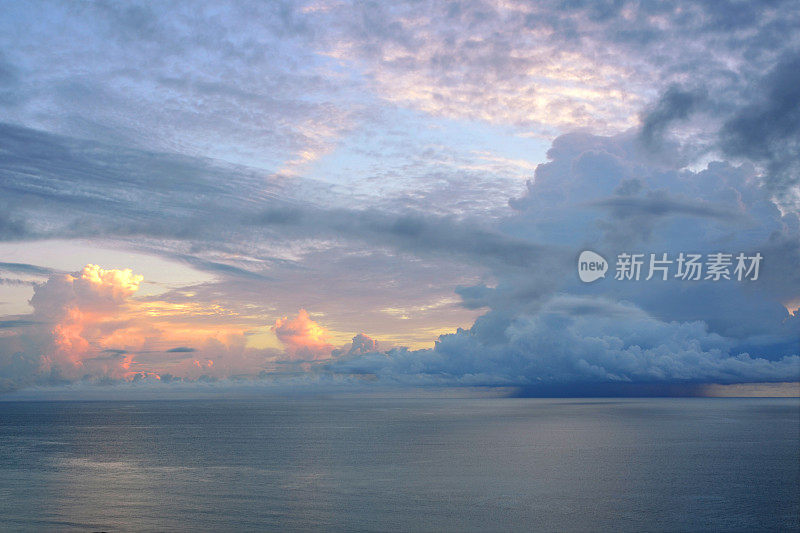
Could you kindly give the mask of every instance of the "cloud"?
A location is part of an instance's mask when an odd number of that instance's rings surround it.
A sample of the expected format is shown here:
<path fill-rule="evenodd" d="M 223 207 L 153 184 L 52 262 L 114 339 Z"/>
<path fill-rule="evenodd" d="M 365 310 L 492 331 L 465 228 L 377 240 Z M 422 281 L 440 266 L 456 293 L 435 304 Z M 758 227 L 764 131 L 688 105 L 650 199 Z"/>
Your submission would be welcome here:
<path fill-rule="evenodd" d="M 12 320 L 4 320 L 0 321 L 0 329 L 21 327 L 30 326 L 38 324 L 38 322 L 32 320 L 18 319 Z"/>
<path fill-rule="evenodd" d="M 800 58 L 797 51 L 798 43 L 786 43 L 769 60 L 747 75 L 734 78 L 728 76 L 722 79 L 697 77 L 698 88 L 686 89 L 672 84 L 643 114 L 640 137 L 646 145 L 656 151 L 662 150 L 665 145 L 677 145 L 681 158 L 688 162 L 711 153 L 739 160 L 748 160 L 759 166 L 766 187 L 776 198 L 783 208 L 797 211 L 800 201 L 800 192 L 796 154 L 800 145 L 800 117 L 797 110 L 800 105 L 800 95 L 798 91 Z M 679 133 L 673 126 L 678 123 L 683 125 Z"/>
<path fill-rule="evenodd" d="M 702 90 L 684 90 L 673 84 L 661 95 L 655 104 L 645 111 L 643 115 L 640 134 L 647 144 L 651 145 L 659 141 L 667 127 L 679 121 L 687 119 L 695 109 L 702 105 L 707 98 L 707 94 Z"/>
<path fill-rule="evenodd" d="M 682 197 L 673 197 L 666 189 L 652 190 L 640 194 L 642 189 L 638 188 L 635 192 L 613 196 L 592 202 L 588 205 L 605 209 L 609 212 L 610 218 L 597 223 L 604 230 L 606 240 L 612 243 L 631 245 L 647 240 L 658 225 L 668 224 L 671 217 L 696 217 L 715 218 L 725 223 L 736 224 L 738 218 L 743 216 L 742 211 L 733 206 L 720 205 L 707 201 L 700 201 Z M 625 187 L 635 182 L 641 188 L 641 181 L 632 180 L 620 185 Z M 619 186 L 616 192 L 621 192 Z"/>
<path fill-rule="evenodd" d="M 351 346 L 348 351 L 348 355 L 360 354 L 378 351 L 378 342 L 363 333 L 359 333 L 353 338 Z"/>
<path fill-rule="evenodd" d="M 329 56 L 361 67 L 383 99 L 436 116 L 506 125 L 535 134 L 563 133 L 577 127 L 590 129 L 594 133 L 615 133 L 635 125 L 643 104 L 659 93 L 665 96 L 644 115 L 645 134 L 657 136 L 664 127 L 686 117 L 701 101 L 706 90 L 721 101 L 746 102 L 745 86 L 768 70 L 774 59 L 774 52 L 796 46 L 799 40 L 792 29 L 799 17 L 790 2 L 777 2 L 768 6 L 726 2 L 723 9 L 715 4 L 677 1 L 655 3 L 615 2 L 553 2 L 470 1 L 424 5 L 400 2 L 388 8 L 379 4 L 356 4 L 313 15 L 330 28 L 317 34 Z"/>
<path fill-rule="evenodd" d="M 296 317 L 291 319 L 285 317 L 277 319 L 272 329 L 285 348 L 290 360 L 317 360 L 329 358 L 334 347 L 329 342 L 329 337 L 327 331 L 309 317 L 308 312 L 304 309 L 300 309 Z"/>
<path fill-rule="evenodd" d="M 29 235 L 30 231 L 24 221 L 20 220 L 19 218 L 15 218 L 10 215 L 8 209 L 3 209 L 0 213 L 0 241 L 11 241 L 23 239 Z"/>
<path fill-rule="evenodd" d="M 568 299 L 555 298 L 536 314 L 518 316 L 508 324 L 499 342 L 486 338 L 475 328 L 440 337 L 434 349 L 414 351 L 399 349 L 342 360 L 331 364 L 332 371 L 348 374 L 369 374 L 391 381 L 424 384 L 447 384 L 536 387 L 554 385 L 566 386 L 577 392 L 588 383 L 728 383 L 800 380 L 800 355 L 791 355 L 773 361 L 743 353 L 730 356 L 730 341 L 711 332 L 703 322 L 663 322 L 648 315 L 636 307 L 602 299 L 573 297 Z"/>
<path fill-rule="evenodd" d="M 282 228 L 285 233 L 305 235 L 336 236 L 361 240 L 375 246 L 388 245 L 414 254 L 455 256 L 479 263 L 515 268 L 526 267 L 545 262 L 557 252 L 528 241 L 510 236 L 497 231 L 478 220 L 461 219 L 451 216 L 438 216 L 418 211 L 384 212 L 373 209 L 352 210 L 344 209 L 322 209 L 311 207 L 282 208 L 268 209 L 259 214 L 255 221 L 264 225 Z"/>
<path fill-rule="evenodd" d="M 189 353 L 194 352 L 197 350 L 195 348 L 180 346 L 182 347 L 177 347 L 166 350 L 167 353 Z"/>
<path fill-rule="evenodd" d="M 92 345 L 108 317 L 118 311 L 128 298 L 136 292 L 143 277 L 135 274 L 129 269 L 102 269 L 97 265 L 89 264 L 77 275 L 54 275 L 45 283 L 36 285 L 30 302 L 34 309 L 33 316 L 45 323 L 52 323 L 47 336 L 49 340 L 41 359 L 41 366 L 44 371 L 56 372 L 66 377 L 75 378 L 86 372 L 96 371 L 96 366 L 101 366 L 104 372 L 110 372 L 111 367 L 118 363 L 120 371 L 127 370 L 131 358 L 121 353 L 115 353 L 102 357 L 94 357 Z"/>
<path fill-rule="evenodd" d="M 445 6 L 431 5 L 421 8 L 412 4 L 398 4 L 391 9 L 375 4 L 358 5 L 327 14 L 323 18 L 330 21 L 335 34 L 327 39 L 327 55 L 344 61 L 351 58 L 364 69 L 379 94 L 390 102 L 414 108 L 435 116 L 513 125 L 522 128 L 558 128 L 590 125 L 597 128 L 630 126 L 633 110 L 638 100 L 633 91 L 623 89 L 619 80 L 631 74 L 625 66 L 604 61 L 589 47 L 578 49 L 557 38 L 557 14 L 565 8 L 507 3 L 462 2 Z"/>
<path fill-rule="evenodd" d="M 285 184 L 246 169 L 200 159 L 128 149 L 62 137 L 9 125 L 0 125 L 0 139 L 8 140 L 16 156 L 0 162 L 0 174 L 6 178 L 0 187 L 18 206 L 19 216 L 34 221 L 30 235 L 39 238 L 114 238 L 188 263 L 198 268 L 224 276 L 268 279 L 267 274 L 211 258 L 223 255 L 257 256 L 260 261 L 250 261 L 249 265 L 263 268 L 266 261 L 281 261 L 274 256 L 281 243 L 301 239 L 335 240 L 361 241 L 376 246 L 389 246 L 415 254 L 454 256 L 477 263 L 498 262 L 514 267 L 527 266 L 546 256 L 537 245 L 504 235 L 477 217 L 433 214 L 429 209 L 410 209 L 395 206 L 390 198 L 373 202 L 377 205 L 350 207 L 350 199 L 329 193 L 322 184 L 300 180 Z M 304 201 L 292 199 L 294 195 L 305 195 Z"/>
<path fill-rule="evenodd" d="M 624 251 L 677 254 L 682 251 L 709 252 L 718 250 L 771 252 L 770 267 L 764 269 L 763 277 L 752 287 L 740 284 L 684 286 L 673 280 L 664 284 L 637 285 L 606 284 L 593 289 L 612 297 L 637 303 L 648 312 L 668 321 L 694 319 L 707 320 L 712 329 L 726 335 L 744 337 L 770 331 L 783 340 L 776 342 L 774 349 L 784 353 L 797 337 L 785 323 L 786 313 L 782 303 L 800 295 L 800 285 L 788 265 L 800 242 L 800 222 L 796 212 L 781 212 L 773 201 L 771 191 L 759 178 L 758 170 L 748 163 L 737 166 L 721 162 L 711 162 L 704 169 L 693 171 L 650 157 L 649 151 L 639 144 L 635 135 L 625 134 L 607 137 L 573 133 L 556 139 L 550 152 L 551 161 L 540 166 L 525 195 L 511 203 L 520 213 L 513 219 L 513 227 L 540 241 L 557 239 L 565 245 L 571 243 L 577 251 L 590 248 L 612 258 Z M 561 281 L 563 289 L 583 293 L 590 289 L 575 284 L 574 279 Z M 763 345 L 759 349 L 772 353 L 773 348 Z"/>
<path fill-rule="evenodd" d="M 379 351 L 379 345 L 377 341 L 363 333 L 360 333 L 353 337 L 352 341 L 349 346 L 341 349 L 333 350 L 332 357 L 348 357 L 362 355 Z"/>
<path fill-rule="evenodd" d="M 0 48 L 5 52 L 0 69 L 7 87 L 0 86 L 0 104 L 8 102 L 3 114 L 16 123 L 34 123 L 51 132 L 157 150 L 171 149 L 187 154 L 197 153 L 263 168 L 275 168 L 309 154 L 322 154 L 334 145 L 338 136 L 347 131 L 359 109 L 343 106 L 333 93 L 346 91 L 352 81 L 324 75 L 330 67 L 314 51 L 312 40 L 316 29 L 299 13 L 299 6 L 289 3 L 245 6 L 233 3 L 222 10 L 187 10 L 179 6 L 159 9 L 125 4 L 88 4 L 76 9 L 64 2 L 51 2 L 46 20 L 36 16 L 36 11 L 22 6 L 4 13 L 0 23 Z M 29 28 L 14 41 L 7 37 L 15 26 Z M 54 47 L 63 51 L 58 62 L 47 52 Z M 83 38 L 63 39 L 57 28 Z M 79 59 L 89 52 L 93 58 L 87 62 Z"/>
<path fill-rule="evenodd" d="M 31 275 L 48 276 L 57 272 L 56 270 L 52 269 L 24 263 L 14 263 L 0 262 L 0 271 L 5 271 L 14 273 Z"/>
<path fill-rule="evenodd" d="M 503 383 L 612 381 L 751 380 L 790 376 L 797 347 L 797 316 L 787 314 L 800 299 L 796 166 L 798 10 L 791 4 L 627 3 L 463 1 L 440 5 L 355 3 L 321 10 L 281 3 L 207 10 L 174 6 L 159 10 L 123 4 L 51 5 L 46 20 L 25 5 L 12 6 L 0 18 L 0 103 L 6 123 L 0 125 L 0 239 L 44 247 L 43 238 L 87 239 L 175 259 L 215 275 L 213 281 L 192 287 L 171 287 L 162 296 L 142 295 L 131 272 L 99 269 L 67 275 L 23 263 L 0 265 L 0 269 L 50 279 L 34 289 L 32 316 L 9 317 L 0 340 L 0 374 L 42 378 L 41 355 L 66 371 L 47 375 L 51 381 L 96 376 L 149 379 L 156 370 L 183 380 L 299 370 L 304 361 L 338 359 L 337 372 L 360 367 L 384 378 Z M 753 285 L 577 283 L 572 259 L 585 247 L 602 252 L 759 251 L 766 257 L 761 278 Z M 273 327 L 290 356 L 247 344 L 282 309 L 297 309 L 298 301 L 323 314 L 330 332 L 370 331 L 382 344 L 360 333 L 345 346 L 340 332 L 332 342 L 307 314 L 278 320 Z M 434 350 L 386 349 L 406 341 L 417 347 L 446 331 Z M 555 138 L 541 166 L 542 139 L 580 127 Z M 623 326 L 627 319 L 649 334 L 641 340 Z M 434 307 L 451 295 L 454 289 L 462 304 Z M 561 326 L 564 345 L 544 334 Z M 536 339 L 552 343 L 552 360 Z M 195 352 L 170 351 L 191 345 Z M 687 377 L 693 359 L 698 372 Z"/>
<path fill-rule="evenodd" d="M 702 217 L 711 217 L 732 219 L 737 216 L 738 212 L 716 207 L 712 204 L 685 199 L 670 198 L 668 191 L 663 190 L 650 191 L 646 197 L 641 197 L 630 195 L 623 195 L 611 197 L 593 202 L 592 205 L 611 209 L 617 217 L 638 216 L 649 216 L 655 218 L 673 215 L 684 215 Z"/>
<path fill-rule="evenodd" d="M 800 242 L 800 221 L 796 213 L 780 212 L 754 166 L 714 162 L 695 172 L 651 157 L 650 149 L 641 144 L 635 131 L 609 137 L 578 133 L 558 137 L 548 153 L 550 161 L 539 166 L 524 195 L 510 203 L 518 213 L 502 221 L 505 232 L 518 238 L 573 249 L 573 261 L 584 248 L 598 251 L 613 262 L 619 252 L 670 253 L 673 257 L 680 251 L 706 253 L 722 250 L 760 252 L 765 256 L 761 279 L 753 283 L 687 283 L 676 280 L 626 283 L 607 278 L 589 286 L 578 281 L 573 263 L 561 270 L 529 269 L 524 277 L 510 269 L 493 269 L 498 283 L 460 287 L 458 292 L 467 308 L 489 308 L 470 328 L 440 336 L 434 349 L 410 350 L 399 348 L 343 358 L 328 365 L 336 373 L 373 376 L 387 382 L 518 386 L 529 390 L 588 390 L 599 384 L 655 384 L 780 382 L 800 380 L 800 356 L 798 349 L 799 317 L 788 313 L 786 303 L 800 298 L 800 283 L 790 263 L 795 260 Z"/>
<path fill-rule="evenodd" d="M 75 277 L 72 284 L 76 286 L 76 291 L 83 297 L 87 295 L 95 296 L 118 303 L 122 302 L 137 291 L 140 283 L 143 279 L 143 275 L 134 275 L 131 269 L 113 269 L 105 270 L 96 265 L 91 264 L 84 267 L 77 284 Z"/>
<path fill-rule="evenodd" d="M 35 308 L 34 316 L 59 317 L 70 309 L 81 309 L 87 311 L 113 310 L 121 305 L 137 291 L 144 276 L 133 274 L 132 269 L 103 269 L 97 265 L 87 264 L 78 275 L 65 274 L 52 276 L 44 283 L 36 286 L 30 304 Z"/>
<path fill-rule="evenodd" d="M 248 327 L 232 322 L 218 306 L 207 307 L 200 303 L 175 305 L 161 300 L 134 298 L 144 278 L 129 269 L 105 269 L 89 263 L 79 272 L 71 274 L 52 273 L 46 282 L 34 284 L 34 294 L 30 301 L 34 312 L 11 320 L 0 321 L 0 327 L 8 332 L 0 337 L 0 371 L 12 384 L 55 383 L 89 380 L 108 382 L 136 379 L 157 379 L 162 372 L 183 379 L 216 378 L 243 375 L 256 376 L 278 357 L 274 350 L 247 348 L 245 333 Z M 191 342 L 197 347 L 187 347 L 186 342 Z"/>
<path fill-rule="evenodd" d="M 721 143 L 725 153 L 732 156 L 744 157 L 766 164 L 765 185 L 783 201 L 789 202 L 796 211 L 800 206 L 800 166 L 797 155 L 800 150 L 800 52 L 786 53 L 774 68 L 759 81 L 761 92 L 752 103 L 742 106 L 725 123 L 721 132 Z"/>
<path fill-rule="evenodd" d="M 667 95 L 647 123 L 655 126 L 684 112 L 687 80 L 723 101 L 742 102 L 749 99 L 741 87 L 766 72 L 774 61 L 775 52 L 797 46 L 797 13 L 790 2 L 772 2 L 768 7 L 735 2 L 720 8 L 708 3 L 674 1 L 657 3 L 505 2 L 469 0 L 440 5 L 398 1 L 390 7 L 374 3 L 346 3 L 330 10 L 279 2 L 260 5 L 229 3 L 221 10 L 164 7 L 158 10 L 124 4 L 86 4 L 77 9 L 62 1 L 49 4 L 50 17 L 43 21 L 30 6 L 17 6 L 0 19 L 0 101 L 8 121 L 60 134 L 154 151 L 198 154 L 279 173 L 300 174 L 347 142 L 352 133 L 371 127 L 387 136 L 387 111 L 397 107 L 448 119 L 488 123 L 547 138 L 578 126 L 610 134 L 635 125 L 643 104 L 658 94 Z M 23 25 L 31 30 L 19 36 L 13 30 Z M 57 59 L 51 49 L 63 50 Z"/>

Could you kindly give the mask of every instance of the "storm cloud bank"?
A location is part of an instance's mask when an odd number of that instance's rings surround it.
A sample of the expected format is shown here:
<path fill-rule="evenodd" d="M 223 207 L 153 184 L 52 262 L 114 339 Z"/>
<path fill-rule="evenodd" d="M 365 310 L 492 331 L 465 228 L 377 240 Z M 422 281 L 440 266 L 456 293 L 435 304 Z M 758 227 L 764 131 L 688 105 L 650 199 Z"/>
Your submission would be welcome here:
<path fill-rule="evenodd" d="M 567 271 L 545 273 L 532 267 L 523 277 L 498 275 L 498 285 L 460 288 L 464 305 L 489 308 L 470 329 L 441 336 L 433 349 L 412 351 L 400 349 L 341 361 L 330 366 L 336 372 L 372 375 L 394 381 L 524 386 L 574 385 L 575 389 L 598 383 L 729 383 L 800 380 L 800 316 L 795 305 L 800 299 L 800 229 L 797 212 L 781 212 L 772 200 L 772 190 L 752 165 L 714 162 L 698 172 L 650 162 L 648 149 L 633 132 L 612 137 L 572 134 L 557 138 L 548 154 L 551 161 L 539 166 L 526 194 L 510 203 L 518 213 L 503 221 L 504 229 L 518 238 L 528 238 L 544 245 L 572 246 L 575 259 L 582 249 L 596 250 L 612 262 L 608 278 L 587 285 L 578 281 L 575 261 Z M 674 259 L 681 251 L 704 254 L 725 251 L 764 254 L 764 266 L 757 281 L 688 281 L 677 279 L 614 280 L 614 259 L 620 252 L 667 253 Z"/>

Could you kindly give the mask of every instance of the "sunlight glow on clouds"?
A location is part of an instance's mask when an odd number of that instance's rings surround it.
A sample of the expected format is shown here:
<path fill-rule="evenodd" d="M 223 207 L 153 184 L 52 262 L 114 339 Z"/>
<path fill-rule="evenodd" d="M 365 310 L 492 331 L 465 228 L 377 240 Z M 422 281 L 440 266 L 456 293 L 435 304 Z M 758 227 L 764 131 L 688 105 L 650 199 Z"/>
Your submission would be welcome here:
<path fill-rule="evenodd" d="M 792 2 L 593 2 L 467 0 L 442 3 L 289 2 L 168 5 L 48 2 L 41 8 L 9 3 L 0 18 L 0 391 L 67 383 L 255 381 L 290 379 L 381 384 L 576 388 L 589 383 L 669 384 L 787 382 L 799 380 L 800 214 L 800 11 Z M 666 252 L 759 251 L 765 258 L 758 284 L 579 284 L 573 271 L 575 254 L 587 247 L 612 257 L 619 251 Z"/>
<path fill-rule="evenodd" d="M 87 265 L 79 275 L 55 275 L 42 284 L 35 286 L 31 304 L 34 308 L 33 315 L 41 325 L 35 328 L 29 342 L 43 341 L 40 371 L 62 378 L 73 379 L 87 376 L 95 378 L 130 379 L 138 375 L 157 375 L 167 372 L 177 375 L 194 376 L 213 370 L 213 358 L 200 358 L 210 346 L 214 351 L 224 346 L 230 360 L 236 351 L 243 351 L 245 327 L 223 321 L 213 324 L 198 322 L 196 317 L 221 316 L 217 305 L 205 310 L 199 302 L 190 309 L 163 302 L 132 299 L 144 277 L 126 269 L 104 269 L 96 265 Z M 257 373 L 261 367 L 229 362 L 241 371 Z M 190 344 L 199 346 L 195 348 L 170 349 Z"/>
<path fill-rule="evenodd" d="M 355 335 L 351 342 L 338 347 L 333 344 L 329 332 L 313 320 L 305 309 L 300 309 L 296 317 L 277 318 L 271 328 L 285 350 L 247 346 L 247 335 L 254 318 L 246 319 L 218 305 L 198 302 L 178 304 L 156 299 L 137 299 L 135 295 L 144 278 L 129 269 L 106 269 L 90 263 L 77 274 L 54 274 L 45 282 L 34 286 L 32 319 L 20 332 L 3 338 L 11 347 L 31 344 L 35 347 L 29 356 L 30 369 L 43 379 L 138 380 L 168 377 L 170 381 L 227 378 L 233 376 L 255 376 L 281 364 L 303 363 L 298 369 L 310 370 L 308 362 L 329 360 L 334 357 L 364 354 L 377 350 L 378 342 L 364 334 Z"/>
<path fill-rule="evenodd" d="M 49 321 L 56 321 L 51 330 L 52 340 L 42 357 L 41 366 L 44 371 L 56 371 L 72 378 L 79 377 L 82 372 L 93 373 L 87 367 L 100 365 L 111 377 L 120 377 L 119 372 L 128 370 L 131 361 L 130 357 L 120 353 L 98 359 L 89 339 L 118 333 L 117 328 L 107 329 L 107 317 L 116 317 L 130 296 L 134 294 L 143 278 L 139 275 L 134 275 L 130 269 L 118 270 L 105 270 L 96 265 L 88 264 L 79 275 L 73 276 L 68 274 L 51 277 L 45 284 L 37 286 L 30 303 L 34 308 L 34 316 Z"/>
<path fill-rule="evenodd" d="M 143 279 L 143 275 L 134 275 L 131 269 L 117 269 L 105 270 L 96 265 L 91 264 L 84 267 L 79 279 L 82 283 L 76 283 L 76 279 L 69 276 L 74 286 L 79 290 L 83 290 L 83 287 L 91 287 L 90 292 L 117 302 L 123 301 L 128 297 L 134 294 L 139 288 L 139 284 Z"/>
<path fill-rule="evenodd" d="M 325 359 L 329 357 L 333 347 L 329 342 L 327 331 L 311 319 L 306 309 L 300 309 L 297 316 L 292 319 L 285 317 L 276 320 L 273 329 L 279 340 L 283 343 L 290 358 L 300 360 L 310 360 Z"/>

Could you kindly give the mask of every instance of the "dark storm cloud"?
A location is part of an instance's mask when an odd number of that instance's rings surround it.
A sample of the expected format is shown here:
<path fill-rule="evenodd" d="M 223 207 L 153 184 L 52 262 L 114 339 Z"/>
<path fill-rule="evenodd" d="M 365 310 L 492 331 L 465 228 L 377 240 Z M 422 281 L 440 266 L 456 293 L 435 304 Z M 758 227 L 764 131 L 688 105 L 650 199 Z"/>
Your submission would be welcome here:
<path fill-rule="evenodd" d="M 772 361 L 743 354 L 733 357 L 729 355 L 730 345 L 726 339 L 707 331 L 702 323 L 665 323 L 648 316 L 635 308 L 601 300 L 573 298 L 567 305 L 556 298 L 536 314 L 516 317 L 506 328 L 502 342 L 492 342 L 475 329 L 442 336 L 434 349 L 412 351 L 400 349 L 342 360 L 331 364 L 333 371 L 349 374 L 368 374 L 402 382 L 443 383 L 452 382 L 471 385 L 511 385 L 524 386 L 572 384 L 579 390 L 583 384 L 606 383 L 665 383 L 775 381 L 796 380 L 800 378 L 800 356 L 794 355 Z M 613 307 L 624 307 L 610 315 L 605 312 Z M 573 313 L 574 306 L 585 308 L 581 313 Z"/>
<path fill-rule="evenodd" d="M 749 160 L 763 167 L 765 184 L 788 209 L 797 209 L 800 168 L 797 155 L 800 150 L 800 56 L 795 48 L 777 53 L 777 57 L 760 69 L 729 78 L 705 78 L 701 75 L 696 81 L 704 87 L 688 91 L 675 86 L 669 87 L 643 115 L 640 137 L 647 146 L 658 149 L 666 142 L 676 142 L 665 134 L 679 123 L 688 123 L 703 134 L 686 136 L 680 141 L 686 156 L 697 157 L 717 149 L 729 157 Z"/>
<path fill-rule="evenodd" d="M 484 284 L 458 288 L 465 306 L 489 309 L 468 329 L 441 336 L 432 350 L 398 349 L 345 358 L 330 365 L 332 372 L 374 376 L 389 382 L 521 386 L 531 394 L 551 394 L 568 389 L 575 393 L 605 390 L 623 393 L 622 384 L 667 385 L 715 382 L 791 381 L 800 379 L 800 314 L 790 315 L 782 304 L 800 299 L 800 280 L 797 275 L 800 222 L 795 213 L 781 213 L 770 199 L 770 191 L 758 181 L 753 166 L 713 163 L 699 173 L 664 166 L 662 160 L 649 161 L 650 151 L 629 134 L 608 137 L 574 134 L 555 139 L 548 163 L 539 166 L 526 194 L 512 203 L 518 213 L 504 223 L 508 231 L 573 246 L 576 254 L 586 248 L 603 252 L 611 262 L 608 278 L 589 285 L 578 282 L 573 264 L 559 272 L 531 271 L 526 280 L 511 272 L 496 271 L 498 282 L 493 288 Z M 614 256 L 621 251 L 706 253 L 725 250 L 763 253 L 765 260 L 759 282 L 718 284 L 710 282 L 622 282 L 613 280 Z M 597 215 L 598 206 L 611 211 L 611 220 Z"/>
<path fill-rule="evenodd" d="M 796 187 L 800 184 L 800 103 L 800 53 L 794 52 L 786 54 L 758 85 L 759 92 L 753 102 L 743 106 L 724 124 L 721 134 L 722 147 L 728 155 L 747 158 L 765 164 L 768 172 L 766 178 L 767 186 L 778 195 L 786 194 L 789 188 Z"/>
<path fill-rule="evenodd" d="M 646 111 L 642 119 L 641 134 L 647 144 L 652 144 L 658 141 L 667 127 L 678 121 L 688 118 L 693 111 L 706 100 L 707 96 L 704 91 L 689 91 L 683 90 L 676 86 L 671 86 L 659 99 L 653 107 Z"/>

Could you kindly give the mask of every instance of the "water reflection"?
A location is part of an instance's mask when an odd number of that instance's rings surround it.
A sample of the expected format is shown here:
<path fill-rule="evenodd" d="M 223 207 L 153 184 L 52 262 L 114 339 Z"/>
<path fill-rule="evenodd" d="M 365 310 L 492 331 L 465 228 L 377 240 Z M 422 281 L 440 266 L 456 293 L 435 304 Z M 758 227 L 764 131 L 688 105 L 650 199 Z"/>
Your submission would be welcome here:
<path fill-rule="evenodd" d="M 0 528 L 54 529 L 193 529 L 530 530 L 753 529 L 798 526 L 798 438 L 800 427 L 797 399 L 641 399 L 586 401 L 531 399 L 348 399 L 313 400 L 25 403 L 0 403 Z"/>

